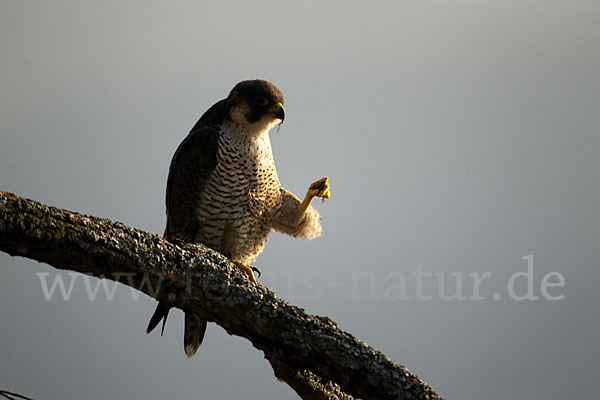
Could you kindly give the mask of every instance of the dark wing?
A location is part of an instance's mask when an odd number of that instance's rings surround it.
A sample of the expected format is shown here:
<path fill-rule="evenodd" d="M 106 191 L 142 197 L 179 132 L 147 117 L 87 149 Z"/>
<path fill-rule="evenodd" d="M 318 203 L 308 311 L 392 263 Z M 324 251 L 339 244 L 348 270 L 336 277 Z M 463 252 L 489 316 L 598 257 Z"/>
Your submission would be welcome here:
<path fill-rule="evenodd" d="M 196 215 L 197 202 L 201 197 L 209 177 L 217 163 L 216 158 L 219 134 L 219 130 L 214 126 L 201 124 L 199 121 L 177 149 L 170 164 L 166 194 L 166 206 L 167 222 L 164 234 L 165 238 L 170 241 L 176 240 L 184 242 L 193 242 L 199 229 L 199 225 Z M 186 315 L 186 354 L 190 357 L 195 353 L 202 341 L 206 327 L 206 320 L 196 316 L 190 316 L 189 330 Z M 171 306 L 160 300 L 147 328 L 148 334 L 159 324 L 163 320 L 163 333 L 169 311 Z"/>
<path fill-rule="evenodd" d="M 218 128 L 213 125 L 207 125 L 198 123 L 178 147 L 171 162 L 167 183 L 166 196 L 166 207 L 167 221 L 164 236 L 167 240 L 177 240 L 185 242 L 193 242 L 198 231 L 199 227 L 195 211 L 199 200 L 202 195 L 209 177 L 217 163 L 217 150 L 219 134 Z"/>
<path fill-rule="evenodd" d="M 193 242 L 200 227 L 196 215 L 197 205 L 202 196 L 208 180 L 217 163 L 217 154 L 219 131 L 218 127 L 227 116 L 227 102 L 223 100 L 214 105 L 206 111 L 177 149 L 171 162 L 167 183 L 166 197 L 167 223 L 164 234 L 167 240 L 177 240 L 185 242 Z M 202 341 L 206 328 L 207 321 L 200 316 L 186 314 L 186 322 L 184 343 L 186 354 L 190 357 L 195 354 Z M 170 306 L 160 301 L 148 325 L 147 333 L 151 332 L 162 320 L 164 329 Z"/>

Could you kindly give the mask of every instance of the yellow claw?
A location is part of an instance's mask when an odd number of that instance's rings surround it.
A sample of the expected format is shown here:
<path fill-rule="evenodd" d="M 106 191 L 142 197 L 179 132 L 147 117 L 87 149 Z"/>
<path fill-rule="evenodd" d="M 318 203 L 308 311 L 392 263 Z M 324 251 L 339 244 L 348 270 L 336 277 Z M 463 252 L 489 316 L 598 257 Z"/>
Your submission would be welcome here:
<path fill-rule="evenodd" d="M 260 276 L 260 271 L 255 267 L 239 262 L 235 262 L 236 265 L 241 268 L 243 272 L 245 272 L 248 276 L 251 282 L 252 282 L 256 284 L 258 282 L 257 281 L 254 276 L 253 271 L 258 271 Z"/>
<path fill-rule="evenodd" d="M 309 195 L 313 197 L 330 198 L 330 187 L 328 181 L 328 177 L 324 177 L 312 183 L 309 188 L 307 195 Z"/>
<path fill-rule="evenodd" d="M 304 214 L 310 205 L 314 197 L 320 197 L 324 199 L 330 198 L 330 187 L 328 181 L 328 177 L 324 177 L 314 182 L 310 185 L 305 197 L 299 207 L 302 214 Z"/>

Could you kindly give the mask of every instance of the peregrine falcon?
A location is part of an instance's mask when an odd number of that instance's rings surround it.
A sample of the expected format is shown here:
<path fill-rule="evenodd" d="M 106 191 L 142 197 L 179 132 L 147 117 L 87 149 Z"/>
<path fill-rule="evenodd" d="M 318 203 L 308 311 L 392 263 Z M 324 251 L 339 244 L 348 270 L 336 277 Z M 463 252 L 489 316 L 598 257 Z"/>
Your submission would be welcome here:
<path fill-rule="evenodd" d="M 261 253 L 271 230 L 301 238 L 312 239 L 322 234 L 319 214 L 310 205 L 314 197 L 329 198 L 330 194 L 327 176 L 310 185 L 302 201 L 281 186 L 277 174 L 268 133 L 274 126 L 283 123 L 285 115 L 283 94 L 276 86 L 264 80 L 247 80 L 237 84 L 225 99 L 217 102 L 205 112 L 176 150 L 170 165 L 166 193 L 166 207 L 167 221 L 164 236 L 167 240 L 182 243 L 201 243 L 223 254 L 242 269 L 255 284 L 254 272 L 259 270 L 249 265 Z M 200 346 L 206 329 L 207 321 L 200 315 L 185 313 L 184 349 L 187 356 L 192 357 Z M 163 320 L 163 329 L 171 306 L 160 301 L 148 326 L 148 334 Z"/>

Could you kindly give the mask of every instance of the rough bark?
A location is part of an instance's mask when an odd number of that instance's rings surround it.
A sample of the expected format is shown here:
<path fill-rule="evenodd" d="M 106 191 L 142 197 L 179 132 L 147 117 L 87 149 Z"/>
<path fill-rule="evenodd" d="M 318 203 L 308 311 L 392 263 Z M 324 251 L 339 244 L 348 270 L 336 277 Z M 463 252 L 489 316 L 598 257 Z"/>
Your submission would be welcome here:
<path fill-rule="evenodd" d="M 329 318 L 307 314 L 304 310 L 286 303 L 264 286 L 251 284 L 243 273 L 223 256 L 201 245 L 186 245 L 182 247 L 168 242 L 161 237 L 103 218 L 80 214 L 52 207 L 5 192 L 0 192 L 0 250 L 14 256 L 21 256 L 47 263 L 59 269 L 76 271 L 119 282 L 141 291 L 158 300 L 164 300 L 187 312 L 200 312 L 232 334 L 247 338 L 257 349 L 262 350 L 272 366 L 277 377 L 286 382 L 304 399 L 352 399 L 352 397 L 367 399 L 442 399 L 429 386 L 405 368 L 392 362 L 389 358 L 341 329 Z"/>

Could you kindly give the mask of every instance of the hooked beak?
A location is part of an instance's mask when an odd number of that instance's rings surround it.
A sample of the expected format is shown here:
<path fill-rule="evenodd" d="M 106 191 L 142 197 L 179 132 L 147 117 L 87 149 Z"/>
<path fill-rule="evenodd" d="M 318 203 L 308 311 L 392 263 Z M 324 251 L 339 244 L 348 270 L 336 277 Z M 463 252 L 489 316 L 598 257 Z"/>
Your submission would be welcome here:
<path fill-rule="evenodd" d="M 282 124 L 285 118 L 285 111 L 282 103 L 279 102 L 268 109 L 269 113 L 273 115 L 275 117 L 281 120 Z"/>

